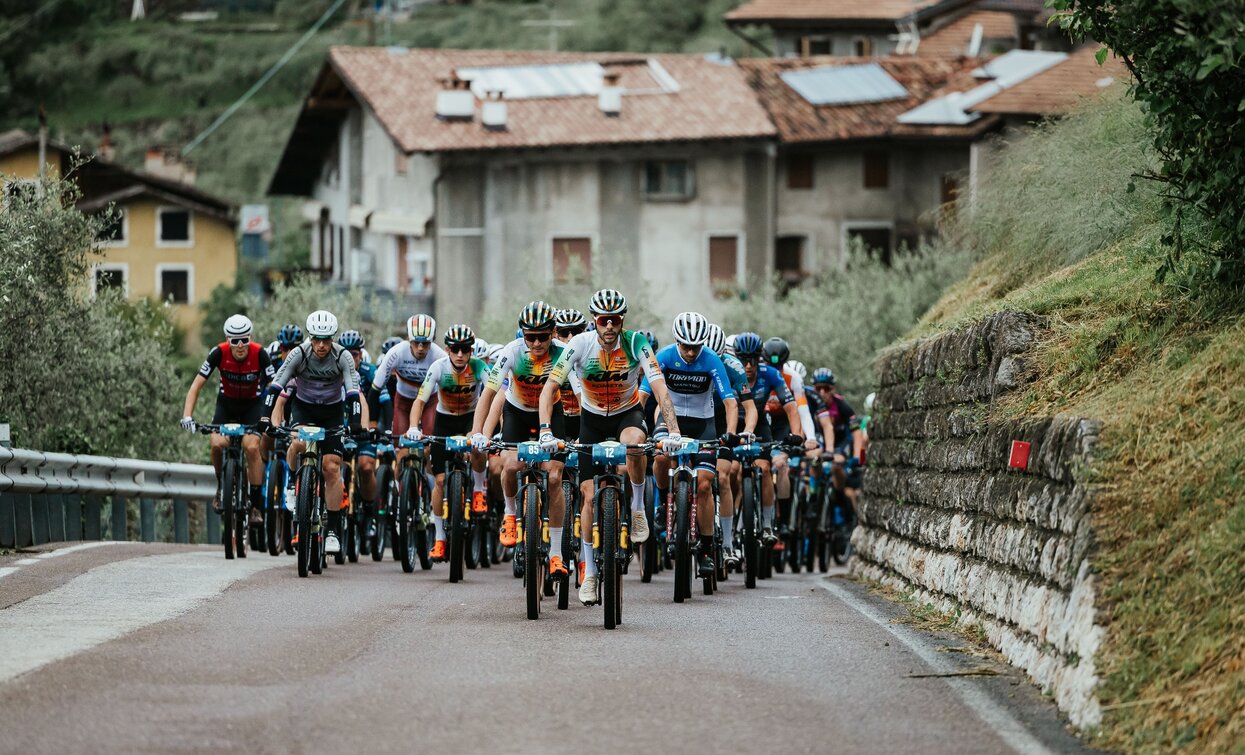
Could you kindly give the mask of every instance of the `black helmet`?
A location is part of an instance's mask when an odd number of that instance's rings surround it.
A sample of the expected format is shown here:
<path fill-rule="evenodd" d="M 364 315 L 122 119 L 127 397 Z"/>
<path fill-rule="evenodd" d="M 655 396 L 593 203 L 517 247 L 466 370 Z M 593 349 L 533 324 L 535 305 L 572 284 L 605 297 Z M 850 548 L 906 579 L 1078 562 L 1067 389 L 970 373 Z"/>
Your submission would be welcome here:
<path fill-rule="evenodd" d="M 303 341 L 303 330 L 296 324 L 286 324 L 280 328 L 277 337 L 278 343 L 283 346 L 292 347 L 297 345 Z"/>
<path fill-rule="evenodd" d="M 450 327 L 444 334 L 443 339 L 447 348 L 467 346 L 472 347 L 476 341 L 474 333 L 471 328 L 464 324 L 458 324 Z"/>
<path fill-rule="evenodd" d="M 776 368 L 781 368 L 783 364 L 787 362 L 790 356 L 790 351 L 788 343 L 784 339 L 777 337 L 772 337 L 765 342 L 763 348 L 766 362 Z"/>

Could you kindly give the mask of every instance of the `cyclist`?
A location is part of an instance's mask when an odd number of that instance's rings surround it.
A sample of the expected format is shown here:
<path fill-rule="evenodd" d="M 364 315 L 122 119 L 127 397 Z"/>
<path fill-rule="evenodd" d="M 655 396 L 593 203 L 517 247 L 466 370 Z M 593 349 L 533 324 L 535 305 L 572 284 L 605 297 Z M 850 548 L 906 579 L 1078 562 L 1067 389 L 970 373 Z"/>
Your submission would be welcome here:
<path fill-rule="evenodd" d="M 389 432 L 392 427 L 393 409 L 393 402 L 392 398 L 396 393 L 396 375 L 391 375 L 387 381 L 384 388 L 379 391 L 375 389 L 374 383 L 375 369 L 364 388 L 369 404 L 371 415 L 376 418 L 378 428 L 383 432 Z M 394 347 L 404 343 L 404 338 L 393 336 L 381 343 L 381 359 Z"/>
<path fill-rule="evenodd" d="M 820 368 L 814 372 L 814 386 L 829 408 L 830 421 L 833 427 L 833 440 L 826 445 L 834 449 L 835 460 L 843 463 L 847 478 L 845 492 L 854 509 L 862 481 L 861 464 L 864 445 L 864 437 L 859 421 L 854 410 L 841 395 L 835 391 L 835 378 L 830 368 Z"/>
<path fill-rule="evenodd" d="M 813 450 L 818 447 L 815 438 L 815 428 L 801 379 L 784 368 L 790 356 L 789 346 L 783 338 L 773 337 L 764 342 L 765 361 L 768 365 L 779 371 L 796 402 L 799 424 L 790 422 L 781 408 L 771 401 L 767 406 L 774 436 L 790 435 L 802 439 L 796 445 L 803 443 L 806 449 Z M 787 453 L 774 453 L 775 475 L 775 494 L 781 531 L 786 532 L 788 515 L 793 495 L 793 490 Z M 802 432 L 794 432 L 798 426 Z"/>
<path fill-rule="evenodd" d="M 579 435 L 581 405 L 579 396 L 580 390 L 577 378 L 571 376 L 570 389 L 561 391 L 565 428 L 565 438 L 570 439 L 577 439 Z M 557 310 L 555 329 L 555 337 L 564 344 L 576 335 L 585 331 L 587 324 L 581 311 L 571 308 Z"/>
<path fill-rule="evenodd" d="M 376 534 L 372 531 L 377 498 L 377 448 L 373 441 L 357 443 L 355 454 L 355 480 L 362 508 L 362 514 L 369 523 L 369 531 L 361 544 L 361 554 L 368 555 L 369 542 Z M 371 384 L 377 367 L 364 358 L 365 339 L 357 330 L 349 330 L 340 334 L 337 343 L 351 355 L 357 375 L 357 381 L 364 393 L 368 395 L 368 400 L 363 402 L 363 426 L 369 429 L 376 429 L 379 416 L 371 411 Z M 377 401 L 386 401 L 382 396 Z"/>
<path fill-rule="evenodd" d="M 268 345 L 267 350 L 273 366 L 274 370 L 278 370 L 289 352 L 303 341 L 303 331 L 297 324 L 289 323 L 280 327 L 276 339 Z"/>
<path fill-rule="evenodd" d="M 443 336 L 447 356 L 433 363 L 411 408 L 407 438 L 418 441 L 423 437 L 422 426 L 424 408 L 434 395 L 440 396 L 434 414 L 433 435 L 444 437 L 469 434 L 483 383 L 488 370 L 483 361 L 473 355 L 475 334 L 467 325 L 459 324 L 450 327 Z M 436 534 L 431 556 L 433 560 L 442 561 L 446 558 L 446 538 L 444 526 L 444 488 L 447 453 L 443 444 L 434 444 L 430 451 L 430 460 L 434 481 L 430 497 Z M 487 498 L 486 454 L 479 450 L 472 450 L 470 460 L 473 480 L 472 513 L 488 513 Z"/>
<path fill-rule="evenodd" d="M 820 439 L 822 448 L 829 449 L 834 448 L 834 433 L 830 409 L 819 393 L 809 381 L 807 367 L 801 362 L 797 360 L 789 360 L 783 371 L 791 373 L 803 383 L 803 390 L 810 413 L 813 418 L 816 437 Z M 814 473 L 820 468 L 814 465 Z"/>
<path fill-rule="evenodd" d="M 329 311 L 319 310 L 308 315 L 306 327 L 310 340 L 291 351 L 268 388 L 261 425 L 280 425 L 284 417 L 285 400 L 278 400 L 280 393 L 291 405 L 291 424 L 295 426 L 306 424 L 327 428 L 341 427 L 345 416 L 351 433 L 361 431 L 363 415 L 358 379 L 351 354 L 332 340 L 338 330 L 337 318 Z M 324 481 L 324 497 L 328 511 L 328 532 L 325 538 L 325 553 L 340 553 L 340 543 L 336 535 L 341 526 L 342 486 L 342 438 L 331 434 L 319 443 Z M 291 469 L 297 469 L 300 454 L 305 450 L 305 443 L 292 438 L 288 458 Z M 296 475 L 291 475 L 287 496 L 291 496 Z M 297 381 L 297 393 L 286 392 Z"/>
<path fill-rule="evenodd" d="M 488 342 L 482 339 L 477 338 L 474 343 L 472 349 L 472 357 L 484 361 L 487 355 L 490 347 Z"/>
<path fill-rule="evenodd" d="M 738 403 L 724 364 L 713 350 L 704 347 L 709 335 L 709 324 L 702 314 L 684 311 L 676 316 L 671 330 L 676 343 L 657 352 L 656 359 L 664 376 L 680 429 L 686 437 L 702 440 L 712 440 L 718 437 L 714 411 L 714 395 L 719 396 L 725 405 L 725 431 L 721 436 L 723 445 L 733 446 L 737 439 Z M 696 487 L 698 528 L 700 539 L 698 551 L 698 570 L 702 576 L 711 576 L 714 570 L 713 545 L 715 526 L 712 485 L 716 467 L 714 452 L 703 452 L 697 455 Z M 666 500 L 668 491 L 662 487 L 675 463 L 673 456 L 663 455 L 655 458 L 653 472 L 659 492 L 658 500 Z M 654 427 L 653 439 L 667 438 L 669 432 L 663 423 Z M 650 384 L 645 377 L 640 386 L 642 402 L 651 391 Z"/>
<path fill-rule="evenodd" d="M 262 413 L 261 395 L 275 374 L 268 353 L 251 339 L 253 327 L 246 315 L 236 314 L 227 319 L 223 329 L 226 340 L 211 349 L 188 390 L 183 409 L 182 428 L 193 433 L 196 429 L 193 411 L 203 386 L 214 371 L 220 371 L 219 387 L 212 424 L 236 423 L 256 426 Z M 263 468 L 259 438 L 248 434 L 241 440 L 247 467 L 252 523 L 262 522 L 263 492 Z M 217 493 L 213 504 L 217 512 L 221 510 L 219 481 L 224 452 L 229 440 L 217 432 L 211 435 L 211 457 L 218 481 Z"/>
<path fill-rule="evenodd" d="M 760 336 L 752 332 L 737 333 L 735 345 L 738 357 L 743 364 L 753 398 L 757 405 L 764 406 L 770 397 L 775 397 L 786 416 L 788 428 L 799 423 L 796 401 L 780 373 L 770 365 L 762 363 L 763 355 L 763 346 Z M 772 530 L 774 515 L 774 480 L 770 472 L 772 460 L 759 458 L 754 463 L 760 471 L 762 502 L 761 510 L 762 526 L 762 538 L 768 545 L 777 541 Z M 768 442 L 772 440 L 774 431 L 769 422 L 758 421 L 756 428 L 759 441 Z M 803 437 L 788 432 L 783 441 L 788 445 L 798 445 L 803 442 Z"/>
<path fill-rule="evenodd" d="M 512 443 L 539 439 L 538 430 L 551 426 L 559 433 L 564 433 L 564 419 L 560 400 L 543 425 L 537 410 L 555 364 L 564 352 L 564 344 L 553 338 L 557 311 L 544 301 L 532 301 L 519 312 L 518 325 L 522 336 L 506 345 L 490 371 L 476 410 L 472 430 L 472 444 L 478 451 L 486 448 L 497 422 L 496 412 L 490 411 L 499 392 L 504 396 L 501 419 L 502 441 Z M 564 461 L 559 453 L 554 459 L 541 465 L 547 473 L 548 504 L 550 527 L 549 577 L 560 577 L 568 574 L 561 548 L 565 501 L 561 483 Z M 515 449 L 508 449 L 502 454 L 503 462 L 501 477 L 505 510 L 499 538 L 502 546 L 511 547 L 517 543 L 517 514 L 518 474 L 522 466 Z"/>
<path fill-rule="evenodd" d="M 539 397 L 540 440 L 548 448 L 556 448 L 558 428 L 554 426 L 555 408 L 560 410 L 559 390 L 574 372 L 581 387 L 580 443 L 593 444 L 613 438 L 625 444 L 643 443 L 647 436 L 642 414 L 638 384 L 641 371 L 648 378 L 651 389 L 658 402 L 669 433 L 663 446 L 674 450 L 681 446 L 680 428 L 662 373 L 649 342 L 641 333 L 622 329 L 627 307 L 625 296 L 614 289 L 602 289 L 592 295 L 589 309 L 597 330 L 576 335 L 565 347 Z M 632 496 L 630 537 L 633 543 L 645 542 L 650 534 L 644 508 L 646 458 L 640 453 L 627 453 L 627 469 Z M 585 571 L 579 594 L 580 600 L 588 606 L 597 602 L 598 580 L 590 538 L 582 538 L 581 559 Z M 594 483 L 590 476 L 581 483 L 584 504 L 582 522 L 591 522 Z M 586 475 L 592 467 L 591 456 L 580 455 L 579 469 Z"/>
<path fill-rule="evenodd" d="M 406 433 L 410 425 L 410 411 L 429 370 L 433 363 L 446 356 L 445 352 L 434 343 L 436 332 L 436 321 L 426 314 L 417 314 L 407 320 L 408 345 L 392 347 L 378 365 L 372 387 L 379 392 L 385 388 L 391 376 L 396 376 L 396 392 L 393 396 L 393 415 L 391 432 L 395 437 Z M 396 455 L 399 461 L 405 457 L 407 449 L 399 449 Z"/>
<path fill-rule="evenodd" d="M 706 346 L 715 352 L 722 359 L 730 385 L 735 392 L 740 409 L 737 425 L 740 421 L 744 427 L 739 437 L 740 444 L 751 444 L 755 439 L 755 430 L 758 420 L 756 406 L 748 387 L 748 379 L 742 363 L 736 357 L 725 353 L 726 337 L 723 329 L 711 322 Z M 734 547 L 733 519 L 736 493 L 742 483 L 742 465 L 735 460 L 732 448 L 720 448 L 716 465 L 719 477 L 719 522 L 723 533 L 724 555 L 728 566 L 734 568 L 742 557 Z M 726 407 L 721 398 L 715 393 L 714 404 L 716 430 L 719 436 L 726 433 Z"/>

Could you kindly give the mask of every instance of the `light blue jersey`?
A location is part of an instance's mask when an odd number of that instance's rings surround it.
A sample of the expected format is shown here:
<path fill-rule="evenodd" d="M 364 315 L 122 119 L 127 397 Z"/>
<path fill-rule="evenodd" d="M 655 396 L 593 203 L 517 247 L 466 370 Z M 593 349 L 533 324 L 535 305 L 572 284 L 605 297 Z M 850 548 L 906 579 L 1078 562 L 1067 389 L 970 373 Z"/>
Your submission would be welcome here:
<path fill-rule="evenodd" d="M 736 398 L 727 369 L 720 358 L 710 349 L 702 347 L 696 359 L 690 363 L 684 361 L 676 345 L 670 345 L 660 350 L 655 357 L 665 378 L 666 384 L 676 416 L 703 419 L 714 419 L 714 392 L 723 400 Z M 646 377 L 639 388 L 646 393 L 652 393 Z"/>

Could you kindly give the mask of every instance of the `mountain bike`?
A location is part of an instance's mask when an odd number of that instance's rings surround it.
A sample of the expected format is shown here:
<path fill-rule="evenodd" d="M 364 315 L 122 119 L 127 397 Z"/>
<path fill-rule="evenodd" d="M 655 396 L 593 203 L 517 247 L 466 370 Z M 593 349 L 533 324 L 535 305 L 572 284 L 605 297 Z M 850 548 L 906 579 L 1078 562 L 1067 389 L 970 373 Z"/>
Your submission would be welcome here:
<path fill-rule="evenodd" d="M 472 449 L 469 440 L 466 436 L 427 436 L 427 441 L 443 445 L 447 454 L 443 490 L 443 510 L 447 539 L 447 560 L 449 564 L 449 581 L 454 584 L 463 579 L 464 555 L 472 513 L 471 505 L 469 465 L 465 455 Z"/>
<path fill-rule="evenodd" d="M 562 531 L 562 551 L 568 571 L 568 577 L 558 595 L 558 610 L 566 610 L 569 604 L 570 582 L 569 574 L 575 574 L 575 588 L 579 588 L 578 565 L 581 542 L 581 496 L 579 471 L 579 455 L 575 453 L 568 453 L 564 466 L 562 485 L 565 504 Z"/>
<path fill-rule="evenodd" d="M 764 548 L 761 538 L 761 470 L 752 463 L 770 449 L 774 444 L 753 443 L 734 448 L 734 456 L 741 462 L 742 474 L 740 497 L 734 516 L 734 530 L 739 543 L 735 546 L 743 553 L 745 581 L 745 588 L 755 589 L 757 579 L 762 574 L 763 552 L 770 549 Z"/>
<path fill-rule="evenodd" d="M 333 558 L 337 565 L 342 565 L 348 560 L 352 563 L 358 562 L 359 545 L 357 539 L 357 529 L 354 525 L 354 513 L 356 506 L 357 488 L 355 477 L 355 463 L 358 444 L 353 438 L 344 438 L 343 443 L 343 452 L 341 474 L 343 482 L 341 515 L 337 533 L 341 546 Z"/>
<path fill-rule="evenodd" d="M 515 561 L 521 561 L 525 590 L 527 618 L 532 621 L 539 618 L 541 601 L 548 593 L 545 577 L 547 573 L 550 541 L 548 491 L 548 472 L 540 466 L 552 460 L 552 454 L 544 449 L 539 442 L 526 441 L 517 443 L 495 443 L 494 447 L 517 450 L 518 459 L 523 465 L 518 474 L 517 544 L 514 556 Z M 569 588 L 569 569 L 567 576 L 557 579 L 557 586 L 565 596 Z M 565 608 L 567 601 L 559 599 L 559 608 Z"/>
<path fill-rule="evenodd" d="M 264 526 L 266 549 L 271 556 L 277 556 L 283 551 L 291 556 L 294 552 L 294 545 L 292 541 L 293 513 L 285 507 L 284 492 L 291 474 L 287 459 L 288 445 L 288 437 L 276 437 L 265 469 L 264 488 L 265 493 Z"/>
<path fill-rule="evenodd" d="M 372 510 L 363 512 L 365 530 L 364 537 L 367 543 L 366 549 L 374 561 L 383 561 L 388 535 L 394 531 L 394 520 L 393 513 L 397 508 L 399 501 L 399 489 L 398 480 L 395 474 L 395 448 L 389 434 L 381 434 L 376 445 L 377 455 L 377 500 Z"/>
<path fill-rule="evenodd" d="M 681 448 L 676 452 L 668 454 L 674 458 L 676 466 L 670 472 L 669 498 L 666 503 L 666 530 L 670 534 L 667 548 L 673 551 L 674 573 L 674 602 L 679 603 L 690 597 L 693 565 L 700 548 L 697 511 L 698 507 L 697 482 L 697 458 L 700 451 L 715 451 L 718 445 L 716 441 L 701 441 L 693 439 L 683 439 Z M 709 596 L 713 593 L 715 573 L 702 576 L 704 593 Z"/>
<path fill-rule="evenodd" d="M 398 493 L 395 508 L 392 501 L 389 507 L 389 518 L 392 522 L 395 559 L 399 560 L 405 573 L 413 572 L 417 562 L 421 570 L 431 569 L 430 547 L 432 538 L 431 493 L 423 472 L 425 453 L 425 440 L 413 441 L 401 435 L 398 447 L 409 450 L 400 463 Z"/>
<path fill-rule="evenodd" d="M 199 433 L 207 435 L 215 433 L 227 438 L 228 443 L 223 452 L 219 482 L 220 494 L 222 539 L 226 559 L 231 560 L 236 556 L 245 559 L 249 526 L 249 504 L 247 472 L 242 443 L 243 438 L 249 434 L 257 434 L 252 426 L 235 423 L 198 425 Z"/>
<path fill-rule="evenodd" d="M 594 468 L 593 512 L 590 535 L 600 582 L 597 601 L 605 606 L 604 628 L 612 631 L 621 621 L 622 595 L 622 574 L 630 555 L 628 524 L 630 520 L 630 505 L 626 496 L 625 475 L 616 471 L 619 465 L 626 464 L 627 450 L 640 450 L 650 455 L 655 447 L 652 443 L 624 444 L 612 440 L 596 444 L 576 444 L 568 446 L 571 450 L 590 454 Z"/>
<path fill-rule="evenodd" d="M 650 535 L 648 540 L 640 544 L 641 582 L 650 583 L 653 576 L 663 570 L 667 542 L 665 509 L 663 503 L 659 500 L 660 494 L 650 466 L 646 473 L 647 477 L 646 482 L 644 506 L 650 525 Z"/>
<path fill-rule="evenodd" d="M 343 437 L 348 432 L 344 427 L 326 428 L 309 425 L 303 425 L 290 430 L 275 427 L 272 432 L 279 437 L 284 435 L 305 443 L 306 447 L 299 455 L 299 466 L 295 474 L 296 488 L 295 522 L 297 565 L 298 575 L 303 578 L 311 574 L 320 574 L 326 565 L 323 537 L 327 518 L 322 460 L 319 448 L 321 442 L 332 436 Z"/>

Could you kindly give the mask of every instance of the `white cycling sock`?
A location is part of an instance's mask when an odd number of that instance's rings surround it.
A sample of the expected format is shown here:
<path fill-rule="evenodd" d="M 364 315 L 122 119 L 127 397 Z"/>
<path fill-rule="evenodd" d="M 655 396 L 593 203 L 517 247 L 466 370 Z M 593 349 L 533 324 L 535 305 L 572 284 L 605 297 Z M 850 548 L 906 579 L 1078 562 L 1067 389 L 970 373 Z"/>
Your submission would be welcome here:
<path fill-rule="evenodd" d="M 597 567 L 594 558 L 592 545 L 585 539 L 582 544 L 581 550 L 582 554 L 582 561 L 585 565 L 585 576 L 597 576 Z"/>
<path fill-rule="evenodd" d="M 504 496 L 504 507 L 505 505 L 504 514 L 507 516 L 517 516 L 517 505 L 515 496 Z"/>
<path fill-rule="evenodd" d="M 771 505 L 770 507 L 762 506 L 761 517 L 761 524 L 762 528 L 771 528 L 773 523 L 775 507 Z"/>
<path fill-rule="evenodd" d="M 435 515 L 432 516 L 435 529 L 435 539 L 443 542 L 446 538 L 444 526 L 444 521 L 443 517 Z"/>
<path fill-rule="evenodd" d="M 719 517 L 719 522 L 722 529 L 723 537 L 723 547 L 728 550 L 734 548 L 733 539 L 733 517 Z"/>
<path fill-rule="evenodd" d="M 477 472 L 473 470 L 472 475 L 474 483 L 474 491 L 485 491 L 487 488 L 487 470 Z"/>
<path fill-rule="evenodd" d="M 645 512 L 644 498 L 646 481 L 643 481 L 637 485 L 636 483 L 631 483 L 631 488 L 632 494 L 631 505 L 633 513 L 636 511 Z"/>
<path fill-rule="evenodd" d="M 562 539 L 563 527 L 550 527 L 550 557 L 555 556 L 562 557 Z"/>

